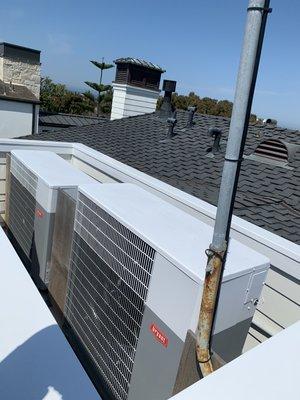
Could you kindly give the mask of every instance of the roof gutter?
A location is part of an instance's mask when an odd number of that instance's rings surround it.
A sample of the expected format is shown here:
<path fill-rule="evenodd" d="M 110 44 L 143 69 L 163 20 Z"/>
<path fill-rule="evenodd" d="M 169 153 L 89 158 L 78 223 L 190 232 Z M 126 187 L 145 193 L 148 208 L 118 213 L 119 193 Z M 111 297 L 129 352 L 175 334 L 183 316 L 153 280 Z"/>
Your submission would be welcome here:
<path fill-rule="evenodd" d="M 217 310 L 222 279 L 225 266 L 229 235 L 237 187 L 248 128 L 251 109 L 265 29 L 268 14 L 271 10 L 269 6 L 271 0 L 249 0 L 248 12 L 236 88 L 224 165 L 219 195 L 217 211 L 212 242 L 206 253 L 208 257 L 203 292 L 196 337 L 196 349 L 197 359 L 203 378 L 217 369 L 213 366 L 211 344 L 215 318 Z"/>
<path fill-rule="evenodd" d="M 2 95 L 1 93 L 0 98 L 2 100 L 10 101 L 15 102 L 17 102 L 33 104 L 41 104 L 41 101 L 37 99 L 32 99 L 16 98 L 10 97 L 6 95 Z"/>

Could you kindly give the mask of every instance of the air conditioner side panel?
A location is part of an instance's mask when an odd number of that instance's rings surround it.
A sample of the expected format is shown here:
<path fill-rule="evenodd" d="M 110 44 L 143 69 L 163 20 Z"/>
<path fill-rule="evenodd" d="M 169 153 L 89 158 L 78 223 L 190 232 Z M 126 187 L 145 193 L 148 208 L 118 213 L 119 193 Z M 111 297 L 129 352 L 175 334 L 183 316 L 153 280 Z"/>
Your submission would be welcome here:
<path fill-rule="evenodd" d="M 53 236 L 50 265 L 49 291 L 61 313 L 64 311 L 67 287 L 68 272 L 70 264 L 72 240 L 73 236 L 76 203 L 76 200 L 65 190 L 58 190 L 57 209 L 55 215 L 55 219 Z"/>
<path fill-rule="evenodd" d="M 164 257 L 160 254 L 156 253 L 147 299 L 147 305 L 160 319 L 164 321 L 175 334 L 183 341 L 185 341 L 187 330 L 193 328 L 192 324 L 195 307 L 199 307 L 202 293 L 202 286 L 195 282 L 186 274 L 171 263 Z"/>
<path fill-rule="evenodd" d="M 152 400 L 156 399 L 163 400 L 171 397 L 176 379 L 179 364 L 184 345 L 184 343 L 151 309 L 146 306 L 143 319 L 135 360 L 128 396 L 128 400 Z"/>
<path fill-rule="evenodd" d="M 160 254 L 156 252 L 142 324 L 129 391 L 128 400 L 150 400 L 157 399 L 161 400 L 169 398 L 172 394 L 175 382 L 187 332 L 190 327 L 195 305 L 199 298 L 201 290 L 199 285 Z"/>

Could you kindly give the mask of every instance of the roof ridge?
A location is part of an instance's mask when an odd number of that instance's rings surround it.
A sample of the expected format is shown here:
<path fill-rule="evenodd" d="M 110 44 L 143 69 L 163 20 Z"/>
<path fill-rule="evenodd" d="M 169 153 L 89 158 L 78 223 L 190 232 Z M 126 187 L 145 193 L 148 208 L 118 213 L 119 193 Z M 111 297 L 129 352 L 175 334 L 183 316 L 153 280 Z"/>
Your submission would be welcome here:
<path fill-rule="evenodd" d="M 43 115 L 52 115 L 50 116 L 59 115 L 63 116 L 78 117 L 94 119 L 100 119 L 105 118 L 107 117 L 103 115 L 101 116 L 92 116 L 80 114 L 60 113 L 62 112 L 50 112 L 41 110 L 41 113 L 46 113 Z"/>

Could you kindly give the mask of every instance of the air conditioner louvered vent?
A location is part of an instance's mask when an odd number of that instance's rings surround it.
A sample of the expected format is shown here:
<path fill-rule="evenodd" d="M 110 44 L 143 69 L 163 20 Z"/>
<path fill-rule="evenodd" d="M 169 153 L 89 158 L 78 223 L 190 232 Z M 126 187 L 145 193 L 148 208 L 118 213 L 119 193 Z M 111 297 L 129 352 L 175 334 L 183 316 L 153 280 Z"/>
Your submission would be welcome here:
<path fill-rule="evenodd" d="M 79 337 L 92 360 L 113 393 L 117 398 L 125 400 L 127 397 L 145 304 L 155 254 L 155 250 L 102 209 L 80 193 L 76 213 L 74 234 L 65 313 L 69 323 Z"/>
<path fill-rule="evenodd" d="M 262 157 L 266 157 L 274 160 L 287 162 L 288 160 L 288 151 L 286 147 L 281 141 L 277 140 L 266 140 L 259 144 L 255 151 L 255 154 Z"/>
<path fill-rule="evenodd" d="M 32 242 L 34 230 L 34 222 L 36 202 L 30 191 L 25 188 L 19 180 L 11 172 L 10 177 L 10 199 L 9 228 L 14 237 L 17 241 L 28 258 L 30 259 Z"/>
<path fill-rule="evenodd" d="M 15 157 L 12 154 L 11 161 L 11 172 L 15 177 L 28 192 L 34 197 L 36 196 L 37 184 L 37 177 L 23 164 Z"/>

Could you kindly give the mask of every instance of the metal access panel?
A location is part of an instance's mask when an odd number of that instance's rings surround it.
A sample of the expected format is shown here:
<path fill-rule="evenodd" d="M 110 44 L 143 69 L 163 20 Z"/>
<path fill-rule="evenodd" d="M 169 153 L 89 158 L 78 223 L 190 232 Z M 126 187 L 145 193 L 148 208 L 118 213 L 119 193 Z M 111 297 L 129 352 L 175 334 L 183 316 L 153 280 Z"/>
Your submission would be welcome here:
<path fill-rule="evenodd" d="M 205 250 L 208 248 L 212 233 L 212 228 L 157 197 L 131 184 L 80 185 L 75 216 L 75 225 L 69 273 L 65 314 L 67 320 L 90 359 L 100 377 L 106 384 L 114 399 L 148 400 L 169 398 L 172 394 L 188 330 L 195 331 L 201 298 L 206 264 Z M 262 285 L 269 263 L 266 258 L 231 239 L 220 298 L 222 305 L 217 315 L 214 339 L 219 355 L 230 360 L 240 354 L 256 305 L 255 301 L 245 303 L 245 296 L 254 280 L 256 288 L 253 292 L 258 295 L 257 287 Z M 259 271 L 259 281 L 251 277 Z M 231 343 L 234 334 L 235 343 Z"/>
<path fill-rule="evenodd" d="M 22 254 L 28 261 L 30 272 L 37 285 L 42 289 L 48 284 L 49 279 L 51 250 L 58 189 L 63 187 L 68 188 L 77 188 L 77 184 L 88 183 L 94 183 L 95 181 L 82 172 L 77 170 L 56 154 L 46 151 L 18 150 L 11 151 L 9 197 L 9 210 L 8 227 L 13 238 Z"/>

